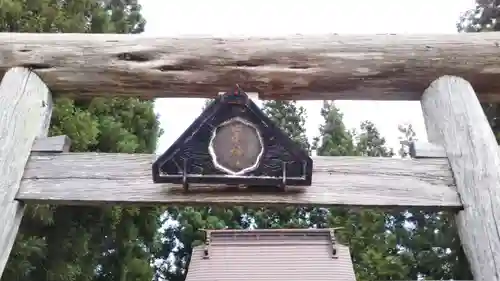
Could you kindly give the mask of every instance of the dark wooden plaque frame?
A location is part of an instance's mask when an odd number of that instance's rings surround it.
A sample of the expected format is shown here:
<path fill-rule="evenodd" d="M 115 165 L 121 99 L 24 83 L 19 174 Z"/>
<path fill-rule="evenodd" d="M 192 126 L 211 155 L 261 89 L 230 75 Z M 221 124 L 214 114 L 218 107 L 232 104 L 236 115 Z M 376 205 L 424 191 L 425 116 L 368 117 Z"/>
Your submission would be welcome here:
<path fill-rule="evenodd" d="M 313 161 L 306 151 L 293 141 L 266 116 L 250 98 L 238 88 L 219 96 L 212 102 L 188 128 L 152 165 L 153 182 L 158 183 L 164 183 L 183 184 L 187 191 L 189 184 L 223 184 L 232 185 L 277 187 L 283 189 L 287 186 L 311 186 Z M 240 118 L 249 122 L 258 129 L 263 145 L 263 152 L 257 167 L 242 175 L 230 175 L 217 168 L 209 151 L 209 145 L 214 130 L 220 125 L 233 118 Z"/>

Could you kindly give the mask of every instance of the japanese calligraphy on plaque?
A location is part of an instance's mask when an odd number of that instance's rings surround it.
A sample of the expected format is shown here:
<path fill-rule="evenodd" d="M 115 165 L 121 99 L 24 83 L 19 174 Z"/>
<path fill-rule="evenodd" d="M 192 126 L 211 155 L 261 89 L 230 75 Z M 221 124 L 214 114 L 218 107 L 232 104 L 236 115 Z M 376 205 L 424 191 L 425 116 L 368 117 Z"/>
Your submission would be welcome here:
<path fill-rule="evenodd" d="M 235 175 L 240 175 L 257 168 L 260 159 L 263 153 L 263 146 L 261 137 L 258 130 L 254 125 L 243 119 L 239 118 L 233 118 L 217 127 L 214 132 L 210 144 L 210 151 L 215 164 L 217 168 L 227 173 Z"/>

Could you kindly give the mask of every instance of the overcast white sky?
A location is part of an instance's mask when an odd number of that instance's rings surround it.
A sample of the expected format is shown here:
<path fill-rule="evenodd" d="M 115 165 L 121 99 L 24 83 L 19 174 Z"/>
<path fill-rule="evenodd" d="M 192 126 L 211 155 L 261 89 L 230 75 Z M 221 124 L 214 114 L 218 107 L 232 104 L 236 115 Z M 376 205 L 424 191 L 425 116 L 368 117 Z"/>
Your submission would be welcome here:
<path fill-rule="evenodd" d="M 145 34 L 169 36 L 198 34 L 220 36 L 267 36 L 293 34 L 316 34 L 337 33 L 341 34 L 412 33 L 456 33 L 455 24 L 461 12 L 473 6 L 474 0 L 358 0 L 354 1 L 324 0 L 291 1 L 273 0 L 139 0 L 143 7 L 143 14 L 147 21 Z M 337 101 L 337 105 L 344 114 L 346 126 L 356 129 L 363 120 L 370 120 L 376 124 L 383 136 L 387 138 L 391 146 L 398 146 L 398 124 L 413 123 L 420 139 L 425 139 L 425 131 L 419 102 L 407 102 Z M 200 99 L 158 99 L 156 105 L 165 134 L 160 140 L 159 149 L 162 153 L 183 132 L 200 112 L 204 101 Z M 307 124 L 307 133 L 310 139 L 318 134 L 318 127 L 322 121 L 320 115 L 321 101 L 298 102 L 305 107 L 308 113 Z"/>

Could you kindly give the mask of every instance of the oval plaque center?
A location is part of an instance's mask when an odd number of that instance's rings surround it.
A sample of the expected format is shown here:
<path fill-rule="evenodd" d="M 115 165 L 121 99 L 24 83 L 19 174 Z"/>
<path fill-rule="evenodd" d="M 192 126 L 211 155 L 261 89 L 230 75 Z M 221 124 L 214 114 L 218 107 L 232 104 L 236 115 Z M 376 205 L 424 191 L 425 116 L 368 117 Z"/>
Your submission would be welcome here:
<path fill-rule="evenodd" d="M 263 145 L 259 130 L 253 124 L 241 118 L 236 117 L 223 123 L 214 130 L 209 146 L 209 150 L 213 161 L 217 168 L 229 174 L 236 175 L 241 175 L 257 168 L 261 157 L 263 153 Z"/>

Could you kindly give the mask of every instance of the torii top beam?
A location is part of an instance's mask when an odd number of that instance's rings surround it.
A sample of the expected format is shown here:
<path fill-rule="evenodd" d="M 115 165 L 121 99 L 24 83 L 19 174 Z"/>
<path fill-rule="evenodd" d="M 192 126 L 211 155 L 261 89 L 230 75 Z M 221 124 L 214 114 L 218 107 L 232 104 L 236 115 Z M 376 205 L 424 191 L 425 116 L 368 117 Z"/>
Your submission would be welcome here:
<path fill-rule="evenodd" d="M 500 101 L 499 33 L 412 35 L 349 35 L 297 36 L 274 38 L 231 38 L 189 37 L 171 38 L 134 35 L 100 34 L 54 34 L 0 33 L 0 77 L 12 66 L 27 66 L 33 68 L 55 94 L 74 94 L 84 96 L 101 96 L 111 93 L 121 96 L 133 96 L 145 98 L 166 97 L 197 97 L 210 98 L 238 84 L 247 92 L 259 92 L 261 99 L 274 99 L 319 100 L 324 99 L 419 100 L 423 92 L 433 80 L 444 74 L 460 76 L 468 80 L 474 87 L 481 101 Z"/>

